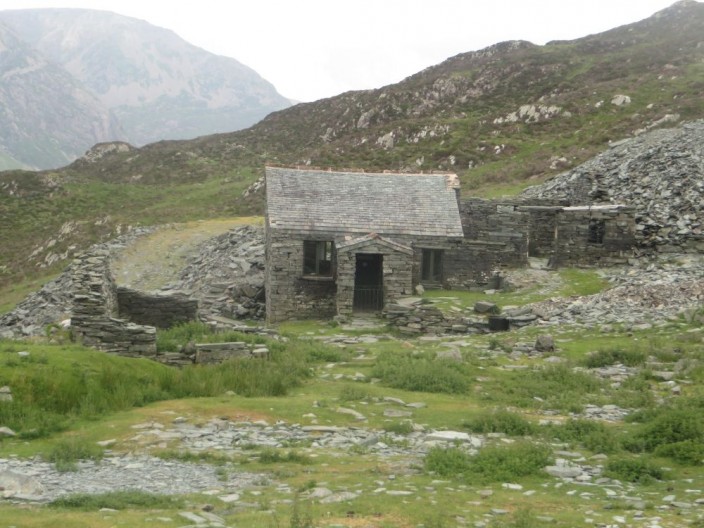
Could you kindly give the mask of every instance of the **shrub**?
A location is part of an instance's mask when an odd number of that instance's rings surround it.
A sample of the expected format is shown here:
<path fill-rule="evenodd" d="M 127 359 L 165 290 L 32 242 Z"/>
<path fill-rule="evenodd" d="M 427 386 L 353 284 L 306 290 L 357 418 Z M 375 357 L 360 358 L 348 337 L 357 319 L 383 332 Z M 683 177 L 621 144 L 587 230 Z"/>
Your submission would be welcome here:
<path fill-rule="evenodd" d="M 489 413 L 485 413 L 463 423 L 463 426 L 472 432 L 477 433 L 503 433 L 512 436 L 522 436 L 534 434 L 536 427 L 532 423 L 519 414 L 506 411 L 496 411 Z"/>
<path fill-rule="evenodd" d="M 263 464 L 293 463 L 305 465 L 311 464 L 312 460 L 307 456 L 293 451 L 289 451 L 284 454 L 277 450 L 272 448 L 261 450 L 258 455 L 258 461 Z"/>
<path fill-rule="evenodd" d="M 426 471 L 434 473 L 442 477 L 460 477 L 465 475 L 470 470 L 471 464 L 471 455 L 461 449 L 454 447 L 447 448 L 437 447 L 432 447 L 425 457 L 424 466 Z"/>
<path fill-rule="evenodd" d="M 120 491 L 101 494 L 76 494 L 56 499 L 50 503 L 51 507 L 78 509 L 88 511 L 97 511 L 103 508 L 118 510 L 135 509 L 163 509 L 184 508 L 183 500 L 168 496 L 153 494 L 135 490 L 133 491 Z"/>
<path fill-rule="evenodd" d="M 699 409 L 663 409 L 628 441 L 628 448 L 635 451 L 640 450 L 651 452 L 660 446 L 688 441 L 696 443 L 704 443 L 704 419 Z"/>
<path fill-rule="evenodd" d="M 527 442 L 521 442 L 509 445 L 484 447 L 472 461 L 472 473 L 477 474 L 485 480 L 494 482 L 499 481 L 508 481 L 540 473 L 550 462 L 550 450 L 546 447 Z"/>
<path fill-rule="evenodd" d="M 593 452 L 606 453 L 612 453 L 620 449 L 620 443 L 613 430 L 604 425 L 603 423 L 589 420 L 575 419 L 571 419 L 561 424 L 547 426 L 545 432 L 550 436 L 564 442 L 578 443 Z"/>
<path fill-rule="evenodd" d="M 598 393 L 605 386 L 604 382 L 585 372 L 575 371 L 567 365 L 553 365 L 528 371 L 508 373 L 507 380 L 502 386 L 502 390 L 499 397 L 508 404 L 529 407 L 540 405 L 551 409 L 566 410 L 571 412 L 580 411 L 584 405 L 585 396 Z"/>
<path fill-rule="evenodd" d="M 405 435 L 410 434 L 413 430 L 413 426 L 412 422 L 407 420 L 408 421 L 394 422 L 384 424 L 383 429 L 387 432 L 396 434 L 401 435 Z"/>
<path fill-rule="evenodd" d="M 484 447 L 477 455 L 472 456 L 458 448 L 434 448 L 430 450 L 425 459 L 425 469 L 444 477 L 453 477 L 470 482 L 480 481 L 487 482 L 508 481 L 540 473 L 550 461 L 550 452 L 548 448 L 527 442 L 521 442 L 509 445 Z"/>
<path fill-rule="evenodd" d="M 187 322 L 168 329 L 158 330 L 156 342 L 158 352 L 177 352 L 190 341 L 199 341 L 203 342 L 205 336 L 213 333 L 210 327 L 204 323 L 196 322 Z"/>
<path fill-rule="evenodd" d="M 623 365 L 633 367 L 645 364 L 647 358 L 645 353 L 639 350 L 631 349 L 609 349 L 607 350 L 601 350 L 588 354 L 582 363 L 588 368 L 598 368 L 613 365 L 619 363 Z"/>
<path fill-rule="evenodd" d="M 11 385 L 13 392 L 13 401 L 0 405 L 0 423 L 15 430 L 21 438 L 41 438 L 63 430 L 75 419 L 88 419 L 166 399 L 218 396 L 230 390 L 242 396 L 282 396 L 312 374 L 304 343 L 299 342 L 281 343 L 273 341 L 267 342 L 270 352 L 268 359 L 238 359 L 219 365 L 195 365 L 178 369 L 158 364 L 152 361 L 118 357 L 73 346 L 53 347 L 46 364 L 19 365 L 10 369 L 0 366 L 0 385 Z"/>
<path fill-rule="evenodd" d="M 463 394 L 469 391 L 470 384 L 470 378 L 467 365 L 449 360 L 438 360 L 425 356 L 413 356 L 409 353 L 395 352 L 382 352 L 377 359 L 372 375 L 379 378 L 389 386 L 405 390 L 438 393 Z"/>
<path fill-rule="evenodd" d="M 530 509 L 524 508 L 519 508 L 511 514 L 510 518 L 506 521 L 499 521 L 499 524 L 495 525 L 491 524 L 497 528 L 543 528 L 546 524 L 544 520 L 539 519 Z"/>
<path fill-rule="evenodd" d="M 347 402 L 367 400 L 370 396 L 369 392 L 364 389 L 359 387 L 349 386 L 345 386 L 340 390 L 339 399 L 342 402 Z"/>
<path fill-rule="evenodd" d="M 91 443 L 77 437 L 71 437 L 57 442 L 45 457 L 47 461 L 54 463 L 57 470 L 61 472 L 74 471 L 78 470 L 77 463 L 81 460 L 102 460 L 103 452 L 102 448 L 93 443 Z"/>
<path fill-rule="evenodd" d="M 654 453 L 658 456 L 668 457 L 682 464 L 695 465 L 704 465 L 704 443 L 691 440 L 684 441 L 661 445 L 655 448 Z"/>
<path fill-rule="evenodd" d="M 649 460 L 644 458 L 620 458 L 607 461 L 604 474 L 609 477 L 633 483 L 647 484 L 657 480 L 662 480 L 664 473 L 662 469 Z"/>

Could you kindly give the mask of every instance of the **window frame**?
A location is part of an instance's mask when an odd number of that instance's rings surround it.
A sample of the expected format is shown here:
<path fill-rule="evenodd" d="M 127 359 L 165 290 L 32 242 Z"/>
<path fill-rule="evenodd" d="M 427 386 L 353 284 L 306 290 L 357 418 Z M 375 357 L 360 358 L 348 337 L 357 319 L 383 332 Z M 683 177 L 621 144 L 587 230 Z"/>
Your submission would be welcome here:
<path fill-rule="evenodd" d="M 303 277 L 328 278 L 332 278 L 334 271 L 334 241 L 330 240 L 303 240 Z"/>
<path fill-rule="evenodd" d="M 420 278 L 421 282 L 432 284 L 441 284 L 444 276 L 444 249 L 438 248 L 421 248 L 421 263 Z"/>
<path fill-rule="evenodd" d="M 588 226 L 588 235 L 587 243 L 595 245 L 603 245 L 605 236 L 606 228 L 606 224 L 605 220 L 601 219 L 590 218 Z"/>

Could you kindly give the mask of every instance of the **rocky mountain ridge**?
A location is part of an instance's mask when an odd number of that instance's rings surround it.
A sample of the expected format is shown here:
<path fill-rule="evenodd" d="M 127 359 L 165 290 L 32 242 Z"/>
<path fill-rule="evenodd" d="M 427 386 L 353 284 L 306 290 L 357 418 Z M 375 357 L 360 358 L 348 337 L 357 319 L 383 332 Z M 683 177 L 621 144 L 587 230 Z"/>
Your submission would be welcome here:
<path fill-rule="evenodd" d="M 23 41 L 9 26 L 5 24 L 0 15 L 0 120 L 4 124 L 0 129 L 0 170 L 19 166 L 44 167 L 63 165 L 71 161 L 93 143 L 110 139 L 121 139 L 125 137 L 117 121 L 95 96 L 70 74 Z M 58 107 L 56 101 L 62 101 Z"/>
<path fill-rule="evenodd" d="M 684 0 L 642 21 L 596 35 L 539 46 L 523 41 L 503 42 L 478 51 L 461 54 L 399 82 L 376 90 L 356 91 L 274 112 L 247 130 L 201 138 L 191 142 L 150 145 L 130 156 L 130 166 L 124 165 L 125 155 L 105 159 L 100 169 L 113 181 L 128 181 L 137 173 L 150 175 L 152 182 L 165 177 L 163 167 L 168 167 L 169 177 L 208 177 L 217 167 L 248 166 L 261 167 L 265 162 L 382 170 L 451 170 L 458 173 L 467 193 L 490 182 L 514 184 L 555 174 L 589 159 L 614 141 L 652 129 L 704 117 L 701 100 L 704 72 L 704 41 L 700 35 L 704 22 L 704 3 Z M 78 167 L 67 169 L 83 175 Z M 200 165 L 185 161 L 199 159 Z"/>
<path fill-rule="evenodd" d="M 0 219 L 7 228 L 0 232 L 0 243 L 7 250 L 0 255 L 0 282 L 7 283 L 19 276 L 43 274 L 91 243 L 118 235 L 130 226 L 237 215 L 262 214 L 264 205 L 261 190 L 242 196 L 242 192 L 263 173 L 265 163 L 295 164 L 371 170 L 451 170 L 459 175 L 466 196 L 489 190 L 494 197 L 505 189 L 512 193 L 583 163 L 620 140 L 704 117 L 701 95 L 704 91 L 704 3 L 684 0 L 640 22 L 580 39 L 539 46 L 524 42 L 508 42 L 453 57 L 397 84 L 370 91 L 354 92 L 277 111 L 249 129 L 183 141 L 156 142 L 137 149 L 123 143 L 101 144 L 65 169 L 33 173 L 0 173 Z"/>
<path fill-rule="evenodd" d="M 66 165 L 95 143 L 112 140 L 125 140 L 137 146 L 165 139 L 181 139 L 241 129 L 251 125 L 272 111 L 287 107 L 290 103 L 252 69 L 231 58 L 214 55 L 188 43 L 172 32 L 136 19 L 102 11 L 79 9 L 28 9 L 0 11 L 0 23 L 11 30 L 20 42 L 6 47 L 5 52 L 40 57 L 90 95 L 100 110 L 121 126 L 121 132 L 106 130 L 68 149 L 64 158 L 33 163 L 29 156 L 19 156 L 22 163 L 43 168 Z M 64 99 L 54 94 L 53 98 L 34 100 L 35 111 L 51 116 L 57 114 L 55 101 Z M 24 97 L 32 97 L 37 88 L 36 84 L 25 84 L 19 93 L 5 94 L 4 101 L 11 107 Z M 18 121 L 20 114 L 13 123 L 23 130 L 31 130 L 32 121 Z M 76 119 L 93 120 L 90 114 L 77 113 Z M 45 82 L 42 89 L 50 94 L 53 83 Z M 54 126 L 48 130 L 60 136 L 61 128 Z"/>

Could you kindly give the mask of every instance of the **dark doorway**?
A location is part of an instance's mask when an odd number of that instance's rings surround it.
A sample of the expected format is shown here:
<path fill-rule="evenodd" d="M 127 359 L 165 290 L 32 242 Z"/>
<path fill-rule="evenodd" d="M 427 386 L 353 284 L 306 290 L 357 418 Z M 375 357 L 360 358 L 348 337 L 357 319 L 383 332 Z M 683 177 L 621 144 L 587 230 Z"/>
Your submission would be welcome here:
<path fill-rule="evenodd" d="M 356 254 L 355 286 L 354 289 L 353 310 L 358 311 L 378 311 L 382 310 L 384 304 L 383 287 L 383 255 L 379 254 Z"/>

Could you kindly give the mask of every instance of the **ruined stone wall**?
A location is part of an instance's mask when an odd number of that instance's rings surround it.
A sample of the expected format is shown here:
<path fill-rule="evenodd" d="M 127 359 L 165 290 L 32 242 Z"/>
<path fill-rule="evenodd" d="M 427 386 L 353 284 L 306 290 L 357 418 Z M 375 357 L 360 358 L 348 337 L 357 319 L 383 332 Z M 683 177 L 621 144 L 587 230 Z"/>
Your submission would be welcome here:
<path fill-rule="evenodd" d="M 449 271 L 446 276 L 444 286 L 450 289 L 456 289 L 491 288 L 492 278 L 505 269 L 516 267 L 516 259 L 511 246 L 498 242 L 487 242 L 466 240 L 447 254 L 446 260 Z"/>
<path fill-rule="evenodd" d="M 491 260 L 492 253 L 497 254 L 495 259 L 501 266 L 517 267 L 524 266 L 527 262 L 529 231 L 529 217 L 512 203 L 506 203 L 476 199 L 471 199 L 460 202 L 460 211 L 466 240 L 477 242 L 492 243 L 484 249 L 483 253 Z"/>
<path fill-rule="evenodd" d="M 75 338 L 83 344 L 97 349 L 122 355 L 140 357 L 154 357 L 156 353 L 156 331 L 155 327 L 138 325 L 117 318 L 117 297 L 115 283 L 110 270 L 110 252 L 104 249 L 96 249 L 80 255 L 73 264 L 73 305 L 71 321 L 71 329 Z"/>
<path fill-rule="evenodd" d="M 594 206 L 592 207 L 568 207 L 563 209 L 557 217 L 555 248 L 552 262 L 554 267 L 577 266 L 575 267 L 620 265 L 626 263 L 635 243 L 635 222 L 633 209 L 626 206 Z M 591 241 L 590 226 L 594 221 L 603 225 L 602 239 L 598 242 Z"/>
<path fill-rule="evenodd" d="M 117 291 L 118 316 L 138 324 L 154 326 L 158 328 L 166 328 L 197 319 L 198 301 L 182 293 L 171 293 L 167 295 L 162 293 L 150 294 L 127 288 L 119 287 Z"/>
<path fill-rule="evenodd" d="M 558 218 L 562 207 L 540 206 L 519 206 L 518 210 L 527 213 L 529 230 L 528 252 L 529 256 L 545 258 L 552 256 L 554 249 Z"/>
<path fill-rule="evenodd" d="M 529 230 L 529 216 L 517 208 L 513 203 L 473 199 L 468 199 L 460 202 L 459 206 L 465 237 L 463 241 L 447 253 L 446 260 L 447 272 L 445 278 L 446 286 L 455 289 L 467 289 L 477 286 L 487 285 L 496 272 L 504 268 L 521 267 L 527 265 Z"/>

